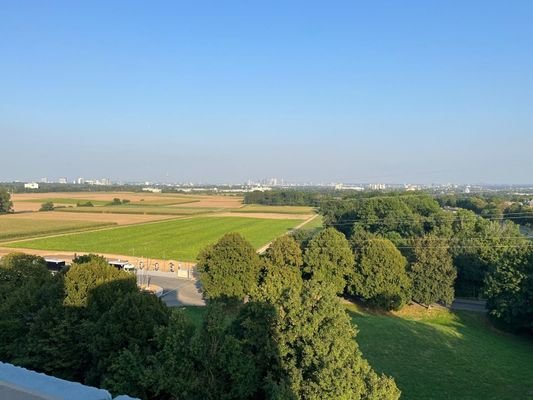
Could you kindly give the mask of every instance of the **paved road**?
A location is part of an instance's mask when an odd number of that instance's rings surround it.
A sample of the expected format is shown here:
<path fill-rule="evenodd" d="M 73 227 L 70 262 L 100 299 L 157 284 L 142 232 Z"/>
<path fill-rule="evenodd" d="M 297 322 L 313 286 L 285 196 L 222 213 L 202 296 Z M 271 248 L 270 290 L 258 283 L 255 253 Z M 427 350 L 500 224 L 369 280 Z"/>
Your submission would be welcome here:
<path fill-rule="evenodd" d="M 455 299 L 451 306 L 451 310 L 461 310 L 477 312 L 482 313 L 487 313 L 486 306 L 486 301 L 482 300 Z"/>
<path fill-rule="evenodd" d="M 139 283 L 143 278 L 145 284 L 150 278 L 150 283 L 162 287 L 164 290 L 162 300 L 170 307 L 186 305 L 199 306 L 205 305 L 200 289 L 199 284 L 196 280 L 191 280 L 166 276 L 156 276 L 147 274 L 143 277 L 138 275 L 138 279 Z"/>

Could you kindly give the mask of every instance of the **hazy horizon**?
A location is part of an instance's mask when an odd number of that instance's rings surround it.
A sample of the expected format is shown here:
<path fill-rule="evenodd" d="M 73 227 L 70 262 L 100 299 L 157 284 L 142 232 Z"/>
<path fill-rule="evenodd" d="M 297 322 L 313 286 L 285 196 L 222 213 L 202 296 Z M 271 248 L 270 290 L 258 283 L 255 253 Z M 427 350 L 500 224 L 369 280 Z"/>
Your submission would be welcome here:
<path fill-rule="evenodd" d="M 533 72 L 533 3 L 525 1 L 430 4 L 420 1 L 394 3 L 302 2 L 257 4 L 233 2 L 174 3 L 93 2 L 87 3 L 23 1 L 3 4 L 0 16 L 0 88 L 0 134 L 3 152 L 0 158 L 0 181 L 62 177 L 107 178 L 113 180 L 224 183 L 275 177 L 291 182 L 331 182 L 528 184 L 533 181 Z"/>

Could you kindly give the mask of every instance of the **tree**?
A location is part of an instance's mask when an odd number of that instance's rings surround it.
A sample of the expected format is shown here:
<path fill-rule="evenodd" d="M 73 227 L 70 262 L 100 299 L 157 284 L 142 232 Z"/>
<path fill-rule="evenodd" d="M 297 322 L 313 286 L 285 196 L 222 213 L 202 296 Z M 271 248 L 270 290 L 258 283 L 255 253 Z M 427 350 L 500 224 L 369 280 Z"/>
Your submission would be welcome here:
<path fill-rule="evenodd" d="M 107 310 L 108 305 L 113 303 L 115 299 L 128 292 L 137 291 L 135 277 L 128 273 L 110 266 L 105 260 L 96 259 L 89 262 L 81 264 L 73 264 L 69 269 L 65 275 L 64 283 L 66 296 L 64 302 L 65 306 L 86 307 L 87 305 L 91 291 L 104 284 L 114 282 L 113 285 L 106 285 L 106 295 L 104 296 L 104 289 L 100 289 L 102 293 L 98 297 L 94 298 L 93 304 L 93 309 L 97 309 L 97 312 Z"/>
<path fill-rule="evenodd" d="M 107 310 L 102 312 L 100 305 L 103 301 L 98 297 L 103 294 L 104 300 L 108 298 L 107 283 L 92 290 L 88 306 L 90 309 L 95 301 L 100 314 L 96 320 L 96 313 L 89 313 L 93 323 L 87 324 L 85 333 L 88 344 L 88 355 L 91 359 L 90 367 L 87 372 L 86 381 L 90 384 L 101 385 L 115 358 L 119 356 L 122 350 L 127 349 L 133 351 L 136 347 L 141 348 L 147 354 L 153 353 L 155 349 L 155 337 L 157 328 L 168 324 L 169 309 L 153 294 L 140 292 L 138 290 L 123 294 L 117 293 L 113 302 Z"/>
<path fill-rule="evenodd" d="M 0 188 L 0 214 L 2 214 L 9 213 L 13 211 L 13 202 L 12 204 L 10 193 L 4 188 Z"/>
<path fill-rule="evenodd" d="M 355 267 L 349 279 L 348 288 L 349 293 L 367 300 L 371 303 L 387 310 L 395 310 L 399 309 L 409 300 L 411 283 L 406 271 L 406 260 L 390 240 L 382 238 L 374 238 L 365 242 L 356 254 L 356 260 Z"/>
<path fill-rule="evenodd" d="M 34 322 L 43 308 L 50 307 L 61 303 L 62 293 L 59 278 L 53 277 L 47 269 L 44 260 L 40 257 L 18 253 L 11 253 L 2 258 L 0 264 L 0 360 L 16 362 L 22 365 L 27 365 L 26 359 L 28 344 L 31 340 L 29 333 Z"/>
<path fill-rule="evenodd" d="M 53 211 L 54 209 L 54 204 L 51 202 L 44 202 L 46 203 L 42 203 L 42 204 L 39 211 Z"/>
<path fill-rule="evenodd" d="M 253 399 L 254 395 L 260 388 L 260 377 L 256 368 L 254 355 L 246 353 L 243 348 L 243 343 L 231 333 L 230 320 L 226 314 L 227 308 L 223 303 L 212 302 L 209 306 L 203 323 L 192 345 L 195 355 L 196 373 L 201 384 L 196 390 L 195 398 L 212 400 L 225 399 Z"/>
<path fill-rule="evenodd" d="M 210 299 L 223 298 L 232 298 L 243 299 L 251 294 L 256 290 L 258 282 L 261 262 L 259 257 L 252 245 L 248 242 L 238 233 L 227 233 L 217 243 L 204 249 L 199 256 L 197 265 L 205 296 Z"/>
<path fill-rule="evenodd" d="M 90 253 L 88 254 L 76 255 L 72 261 L 75 264 L 81 264 L 88 263 L 92 261 L 99 262 L 97 263 L 107 264 L 105 257 L 96 254 Z"/>
<path fill-rule="evenodd" d="M 413 247 L 413 252 L 409 269 L 409 273 L 412 283 L 412 297 L 414 301 L 426 305 L 438 302 L 442 302 L 447 305 L 450 305 L 454 298 L 454 283 L 457 273 L 448 247 L 445 241 L 431 235 L 428 235 L 412 241 Z"/>
<path fill-rule="evenodd" d="M 269 379 L 267 391 L 271 399 L 304 399 L 311 400 L 334 399 L 398 399 L 400 393 L 392 379 L 385 376 L 378 376 L 363 358 L 354 339 L 356 332 L 335 294 L 336 288 L 332 285 L 311 280 L 304 283 L 303 288 L 289 288 L 276 306 L 277 316 L 274 320 L 271 333 L 277 346 L 278 366 L 274 364 Z"/>
<path fill-rule="evenodd" d="M 511 330 L 516 331 L 524 328 L 533 334 L 533 249 L 529 248 L 528 250 L 509 252 L 503 257 L 495 269 L 487 275 L 485 286 L 485 294 L 487 297 L 487 307 L 489 311 L 489 315 L 501 325 Z"/>
<path fill-rule="evenodd" d="M 263 258 L 263 265 L 259 290 L 259 297 L 266 301 L 274 301 L 280 297 L 284 289 L 289 286 L 302 284 L 301 267 L 303 264 L 303 255 L 298 243 L 291 236 L 285 235 L 275 240 L 267 250 Z"/>
<path fill-rule="evenodd" d="M 305 254 L 303 271 L 307 274 L 309 278 L 319 282 L 332 282 L 338 293 L 342 293 L 346 285 L 346 277 L 353 268 L 354 262 L 354 256 L 349 244 L 343 234 L 332 228 L 328 228 L 317 234 L 310 242 Z"/>

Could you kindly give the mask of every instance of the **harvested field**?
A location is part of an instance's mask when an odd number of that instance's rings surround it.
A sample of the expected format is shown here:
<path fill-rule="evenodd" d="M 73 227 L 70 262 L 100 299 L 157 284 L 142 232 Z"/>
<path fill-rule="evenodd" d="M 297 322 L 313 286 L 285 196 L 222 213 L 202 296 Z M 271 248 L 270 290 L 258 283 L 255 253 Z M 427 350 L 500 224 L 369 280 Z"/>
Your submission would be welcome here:
<path fill-rule="evenodd" d="M 138 192 L 55 192 L 53 193 L 25 193 L 13 194 L 12 198 L 14 205 L 15 211 L 38 211 L 42 202 L 51 201 L 55 204 L 66 205 L 74 205 L 79 201 L 83 202 L 90 201 L 96 206 L 105 206 L 115 198 L 130 200 L 130 205 L 163 206 L 179 206 L 183 204 L 187 204 L 192 207 L 199 208 L 237 208 L 242 206 L 242 197 L 234 196 L 206 195 L 160 193 Z"/>
<path fill-rule="evenodd" d="M 84 233 L 67 235 L 10 243 L 4 247 L 39 249 L 54 251 L 68 251 L 108 253 L 164 259 L 172 259 L 186 261 L 194 261 L 200 251 L 208 245 L 214 243 L 224 234 L 230 232 L 239 232 L 252 243 L 254 247 L 258 248 L 286 232 L 298 224 L 299 220 L 281 219 L 270 219 L 227 217 L 212 218 L 208 217 L 196 217 L 187 219 L 178 219 L 142 225 L 129 226 Z"/>
<path fill-rule="evenodd" d="M 72 212 L 65 213 L 60 211 L 42 212 L 37 212 L 10 214 L 1 216 L 0 219 L 12 219 L 17 221 L 24 220 L 31 220 L 38 224 L 42 221 L 73 221 L 92 222 L 100 224 L 108 224 L 125 225 L 143 223 L 147 222 L 163 220 L 176 217 L 161 215 L 126 214 L 97 213 L 77 212 L 80 209 L 70 209 Z"/>
<path fill-rule="evenodd" d="M 9 240 L 60 233 L 84 230 L 113 225 L 115 224 L 111 222 L 84 221 L 76 220 L 52 220 L 25 218 L 10 218 L 10 216 L 0 216 L 0 240 Z"/>

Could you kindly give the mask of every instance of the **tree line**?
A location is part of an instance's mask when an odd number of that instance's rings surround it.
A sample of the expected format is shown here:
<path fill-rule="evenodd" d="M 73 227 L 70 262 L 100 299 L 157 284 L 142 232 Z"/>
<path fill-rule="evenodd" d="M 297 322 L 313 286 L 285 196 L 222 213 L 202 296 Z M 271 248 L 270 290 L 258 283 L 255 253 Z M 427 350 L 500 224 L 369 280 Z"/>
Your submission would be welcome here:
<path fill-rule="evenodd" d="M 320 265 L 340 271 L 351 262 L 351 252 L 337 253 L 336 245 L 347 246 L 341 234 L 332 230 L 310 241 L 309 247 L 303 250 L 293 238 L 286 236 L 275 241 L 265 255 L 259 256 L 251 245 L 238 234 L 228 234 L 202 252 L 199 258 L 201 278 L 208 304 L 202 323 L 196 324 L 183 309 L 168 309 L 156 296 L 139 291 L 133 276 L 109 266 L 103 258 L 94 255 L 78 257 L 68 269 L 54 276 L 48 273 L 43 258 L 15 253 L 0 259 L 0 359 L 59 377 L 105 388 L 116 394 L 127 394 L 145 399 L 384 399 L 399 399 L 400 393 L 392 378 L 375 372 L 363 357 L 354 339 L 356 332 L 338 299 L 340 276 L 331 278 Z M 332 233 L 337 240 L 331 243 L 327 240 Z"/>
<path fill-rule="evenodd" d="M 531 241 L 521 234 L 518 225 L 510 221 L 494 220 L 482 217 L 467 209 L 443 210 L 436 200 L 427 195 L 401 195 L 337 200 L 331 199 L 322 203 L 320 209 L 326 225 L 343 233 L 353 244 L 356 256 L 365 270 L 375 269 L 372 279 L 366 281 L 372 287 L 382 280 L 379 272 L 389 274 L 391 270 L 398 270 L 394 265 L 402 264 L 399 254 L 407 260 L 407 269 L 411 282 L 411 298 L 417 302 L 428 304 L 437 301 L 448 304 L 453 300 L 454 292 L 460 296 L 486 298 L 490 316 L 501 326 L 514 330 L 533 330 L 533 250 Z M 368 247 L 379 247 L 383 249 L 374 251 L 382 257 L 374 263 L 367 263 L 362 256 L 368 254 Z M 351 291 L 362 298 L 368 297 L 369 288 L 358 283 L 359 290 Z M 408 294 L 408 290 L 401 291 L 395 290 L 398 300 Z"/>
<path fill-rule="evenodd" d="M 287 190 L 273 190 L 271 191 L 254 191 L 245 194 L 243 202 L 246 204 L 279 205 L 304 206 L 318 206 L 321 200 L 327 194 L 323 192 L 313 191 Z"/>

